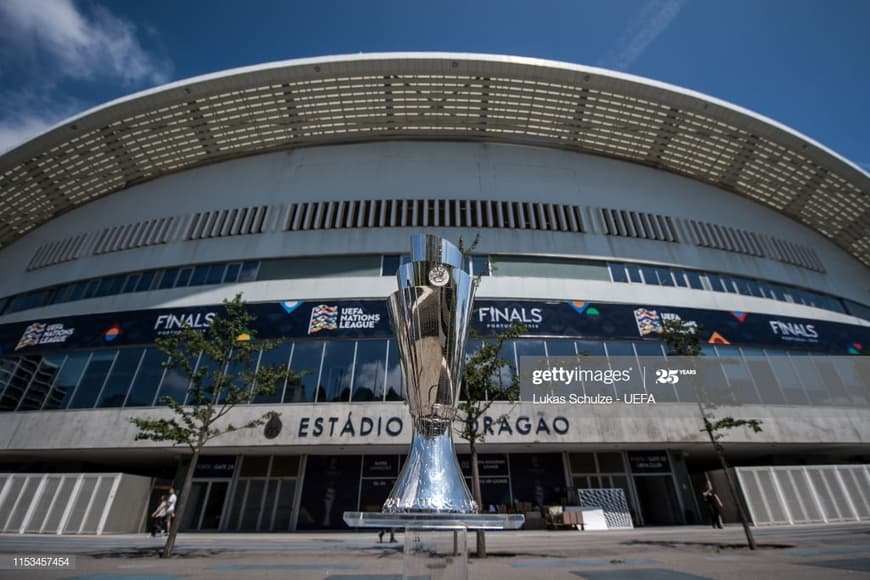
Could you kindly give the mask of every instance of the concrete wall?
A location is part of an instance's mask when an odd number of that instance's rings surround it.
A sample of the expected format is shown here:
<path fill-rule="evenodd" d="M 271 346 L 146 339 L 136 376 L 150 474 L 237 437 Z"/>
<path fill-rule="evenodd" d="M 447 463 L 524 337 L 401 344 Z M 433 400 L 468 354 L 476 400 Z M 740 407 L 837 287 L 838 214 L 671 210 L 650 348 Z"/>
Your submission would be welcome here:
<path fill-rule="evenodd" d="M 491 431 L 485 436 L 488 449 L 494 451 L 520 450 L 533 445 L 536 451 L 623 447 L 640 448 L 653 446 L 683 449 L 706 449 L 710 444 L 702 431 L 697 406 L 685 404 L 562 406 L 519 403 L 493 405 L 489 412 Z M 237 407 L 229 417 L 236 426 L 271 409 L 280 412 L 283 428 L 276 438 L 266 439 L 262 428 L 235 432 L 210 443 L 211 452 L 244 453 L 255 449 L 257 453 L 366 453 L 376 444 L 379 452 L 405 451 L 410 442 L 411 422 L 404 403 L 358 403 L 354 404 L 328 404 L 256 405 Z M 74 450 L 94 452 L 124 449 L 172 449 L 170 444 L 135 440 L 136 429 L 128 419 L 133 416 L 146 417 L 171 416 L 168 408 L 154 409 L 103 409 L 49 412 L 23 412 L 5 415 L 0 425 L 0 452 L 7 457 L 47 450 Z M 817 449 L 820 445 L 863 446 L 870 444 L 870 409 L 748 405 L 737 407 L 717 407 L 714 412 L 717 417 L 753 418 L 763 420 L 763 431 L 756 434 L 742 428 L 729 433 L 727 440 L 730 447 L 750 446 L 758 451 L 784 444 Z M 508 415 L 505 425 L 497 420 L 503 414 Z M 60 413 L 63 420 L 51 421 L 55 413 Z"/>
<path fill-rule="evenodd" d="M 564 255 L 649 261 L 771 279 L 868 302 L 868 270 L 824 237 L 768 208 L 696 181 L 636 165 L 592 156 L 520 146 L 464 143 L 395 142 L 312 148 L 235 160 L 165 177 L 109 196 L 61 216 L 0 251 L 0 264 L 13 275 L 0 279 L 0 296 L 68 281 L 144 268 L 233 259 L 361 253 L 394 253 L 407 247 L 409 232 L 403 228 L 283 232 L 273 222 L 268 233 L 228 238 L 173 243 L 84 258 L 30 272 L 23 271 L 36 249 L 47 242 L 116 225 L 207 210 L 278 204 L 294 201 L 411 198 L 531 200 L 637 210 L 728 225 L 812 246 L 829 271 L 824 275 L 771 260 L 687 245 L 587 234 L 482 229 L 479 252 Z M 448 237 L 472 239 L 476 231 L 446 230 Z M 654 294 L 672 289 L 646 289 Z"/>

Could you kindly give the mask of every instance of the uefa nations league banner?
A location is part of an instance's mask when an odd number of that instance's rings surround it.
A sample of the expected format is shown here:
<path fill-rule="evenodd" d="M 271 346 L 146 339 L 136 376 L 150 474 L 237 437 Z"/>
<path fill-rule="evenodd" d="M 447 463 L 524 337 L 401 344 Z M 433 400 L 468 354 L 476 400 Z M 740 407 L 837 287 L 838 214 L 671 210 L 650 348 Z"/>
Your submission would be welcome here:
<path fill-rule="evenodd" d="M 870 327 L 734 311 L 720 311 L 646 305 L 607 304 L 578 301 L 525 301 L 477 300 L 473 316 L 473 329 L 482 335 L 490 335 L 507 328 L 515 321 L 525 324 L 528 336 L 567 337 L 589 339 L 658 339 L 665 320 L 681 320 L 698 331 L 702 341 L 710 344 L 800 348 L 834 354 L 861 354 L 870 342 Z M 156 338 L 178 332 L 186 326 L 204 330 L 213 318 L 224 311 L 221 305 L 206 307 L 145 310 L 37 320 L 0 326 L 0 355 L 73 349 L 152 344 Z M 336 301 L 318 300 L 249 304 L 249 310 L 257 317 L 251 328 L 259 338 L 319 339 L 340 338 L 392 338 L 385 300 Z"/>

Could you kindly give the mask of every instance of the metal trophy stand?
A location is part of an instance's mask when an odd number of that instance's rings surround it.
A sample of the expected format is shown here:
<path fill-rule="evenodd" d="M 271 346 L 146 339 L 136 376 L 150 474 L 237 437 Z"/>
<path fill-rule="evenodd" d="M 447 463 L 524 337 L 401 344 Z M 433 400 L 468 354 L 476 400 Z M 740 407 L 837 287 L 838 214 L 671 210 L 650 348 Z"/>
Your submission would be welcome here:
<path fill-rule="evenodd" d="M 479 507 L 470 494 L 456 457 L 452 439 L 452 426 L 458 402 L 475 282 L 462 253 L 455 245 L 437 236 L 416 234 L 412 238 L 410 261 L 400 265 L 397 275 L 399 289 L 388 300 L 390 320 L 396 337 L 409 408 L 414 428 L 410 452 L 397 481 L 380 513 L 345 512 L 344 521 L 352 528 L 405 529 L 404 577 L 464 579 L 468 577 L 468 530 L 517 529 L 525 519 L 521 514 L 478 514 Z"/>
<path fill-rule="evenodd" d="M 409 513 L 345 512 L 343 516 L 345 522 L 350 528 L 404 529 L 403 579 L 421 579 L 468 580 L 468 531 L 518 529 L 524 524 L 523 514 L 487 514 Z"/>

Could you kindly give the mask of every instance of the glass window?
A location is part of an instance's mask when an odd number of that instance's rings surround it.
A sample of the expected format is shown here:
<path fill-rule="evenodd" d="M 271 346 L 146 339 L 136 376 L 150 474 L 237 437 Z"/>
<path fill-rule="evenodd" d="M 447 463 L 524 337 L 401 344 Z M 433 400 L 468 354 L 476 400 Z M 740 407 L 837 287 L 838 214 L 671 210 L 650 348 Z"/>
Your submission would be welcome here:
<path fill-rule="evenodd" d="M 257 278 L 257 274 L 259 266 L 259 261 L 249 261 L 243 263 L 239 276 L 238 281 L 243 282 L 255 281 Z"/>
<path fill-rule="evenodd" d="M 18 410 L 37 410 L 42 408 L 50 392 L 52 384 L 57 376 L 65 358 L 63 354 L 48 354 L 42 356 L 38 368 L 33 375 L 29 385 L 18 406 Z M 2 391 L 2 386 L 0 386 L 0 391 Z"/>
<path fill-rule="evenodd" d="M 599 472 L 604 473 L 625 473 L 625 469 L 622 454 L 618 452 L 603 452 L 597 454 Z"/>
<path fill-rule="evenodd" d="M 79 381 L 90 356 L 91 352 L 76 352 L 68 356 L 55 381 L 48 398 L 43 408 L 46 409 L 60 409 L 65 408 L 69 403 L 76 385 Z"/>
<path fill-rule="evenodd" d="M 6 380 L 6 387 L 1 400 L 0 398 L 0 410 L 15 410 L 18 406 L 30 382 L 37 370 L 40 364 L 40 359 L 39 355 L 26 355 L 28 356 L 18 357 L 17 363 L 12 371 L 4 369 L 4 374 L 12 373 Z"/>
<path fill-rule="evenodd" d="M 625 342 L 607 341 L 607 356 L 610 357 L 634 356 L 635 353 L 631 342 Z"/>
<path fill-rule="evenodd" d="M 318 388 L 317 401 L 328 401 L 332 402 L 339 401 L 349 401 L 355 345 L 355 341 L 343 340 L 327 341 L 325 345 L 324 358 Z"/>
<path fill-rule="evenodd" d="M 126 349 L 120 350 L 97 403 L 97 407 L 119 407 L 123 405 L 129 388 L 139 365 L 144 349 Z"/>
<path fill-rule="evenodd" d="M 583 356 L 606 356 L 604 348 L 604 343 L 599 341 L 577 341 L 575 342 L 578 355 Z"/>
<path fill-rule="evenodd" d="M 471 264 L 473 268 L 473 276 L 490 276 L 490 265 L 489 256 L 484 256 L 476 255 L 471 257 Z"/>
<path fill-rule="evenodd" d="M 238 278 L 241 267 L 241 263 L 231 263 L 227 265 L 227 266 L 223 281 L 226 283 L 236 282 Z"/>
<path fill-rule="evenodd" d="M 245 456 L 243 459 L 240 474 L 241 477 L 265 476 L 268 474 L 270 457 L 268 456 Z M 254 498 L 259 499 L 259 496 L 254 496 Z"/>
<path fill-rule="evenodd" d="M 157 400 L 158 406 L 163 404 L 161 400 L 165 397 L 169 397 L 180 404 L 184 402 L 188 394 L 189 378 L 179 367 L 166 368 L 163 377 L 158 393 Z"/>
<path fill-rule="evenodd" d="M 290 366 L 293 372 L 302 376 L 298 379 L 288 383 L 284 395 L 284 402 L 291 402 L 314 401 L 316 387 L 320 371 L 323 353 L 324 343 L 320 341 L 299 341 L 294 344 Z"/>
<path fill-rule="evenodd" d="M 542 357 L 546 356 L 545 345 L 544 340 L 524 339 L 515 340 L 515 348 L 517 361 L 519 361 L 520 357 L 527 356 Z"/>
<path fill-rule="evenodd" d="M 514 277 L 538 277 L 580 279 L 610 281 L 611 277 L 606 264 L 587 260 L 526 256 L 492 256 L 492 273 L 497 276 Z"/>
<path fill-rule="evenodd" d="M 397 349 L 396 341 L 392 339 L 388 341 L 388 358 L 386 372 L 386 395 L 385 397 L 387 401 L 399 401 L 405 398 L 404 384 L 403 377 L 401 372 L 399 355 Z"/>
<path fill-rule="evenodd" d="M 93 408 L 118 351 L 114 350 L 103 350 L 94 352 L 76 389 L 69 408 L 73 409 L 80 408 Z"/>
<path fill-rule="evenodd" d="M 123 285 L 125 276 L 120 275 L 104 278 L 101 280 L 97 290 L 96 296 L 106 296 L 119 294 Z"/>
<path fill-rule="evenodd" d="M 82 295 L 82 299 L 88 299 L 96 296 L 97 291 L 99 287 L 100 279 L 94 279 L 89 281 L 88 281 L 86 286 Z"/>
<path fill-rule="evenodd" d="M 136 286 L 136 292 L 146 291 L 150 289 L 154 280 L 156 271 L 152 270 L 143 272 Z"/>
<path fill-rule="evenodd" d="M 830 398 L 828 390 L 814 362 L 807 352 L 791 352 L 789 355 L 793 366 L 802 384 L 811 404 L 818 405 L 830 405 Z"/>
<path fill-rule="evenodd" d="M 820 375 L 822 388 L 827 387 L 828 394 L 830 398 L 827 404 L 839 406 L 850 406 L 853 404 L 847 390 L 846 386 L 840 378 L 836 368 L 838 365 L 821 357 L 815 358 L 815 365 Z"/>
<path fill-rule="evenodd" d="M 640 268 L 643 278 L 645 284 L 652 285 L 659 285 L 659 281 L 656 273 L 656 269 L 652 267 L 646 266 L 641 266 Z"/>
<path fill-rule="evenodd" d="M 626 273 L 624 264 L 620 263 L 608 263 L 612 279 L 615 282 L 621 282 L 628 283 L 628 278 Z"/>
<path fill-rule="evenodd" d="M 641 276 L 639 266 L 635 264 L 625 264 L 625 267 L 628 278 L 631 283 L 643 283 Z"/>
<path fill-rule="evenodd" d="M 501 391 L 509 388 L 511 384 L 513 375 L 518 367 L 515 349 L 517 343 L 523 341 L 508 340 L 503 343 L 502 348 L 499 354 L 508 364 L 503 365 L 495 374 L 494 378 L 497 380 L 498 388 L 493 394 L 492 400 L 503 400 L 508 399 Z M 540 355 L 543 355 L 543 343 L 538 340 L 540 351 Z M 509 365 L 514 365 L 512 369 Z"/>
<path fill-rule="evenodd" d="M 69 284 L 66 284 L 58 287 L 54 293 L 51 300 L 51 304 L 56 304 L 64 302 L 67 300 L 67 295 L 70 291 L 73 285 Z M 0 312 L 2 312 L 2 301 L 0 301 Z"/>
<path fill-rule="evenodd" d="M 719 359 L 733 395 L 738 404 L 756 404 L 760 402 L 756 391 L 751 372 L 741 356 L 739 348 L 734 346 L 717 346 Z"/>
<path fill-rule="evenodd" d="M 541 340 L 521 339 L 514 342 L 515 346 L 517 365 L 517 371 L 521 372 L 523 365 L 522 357 L 546 357 L 545 342 Z M 524 392 L 521 392 L 521 399 L 526 400 L 531 400 L 531 395 Z M 505 378 L 510 385 L 510 370 L 505 374 Z"/>
<path fill-rule="evenodd" d="M 196 286 L 205 284 L 208 271 L 208 266 L 200 265 L 195 268 L 191 276 L 191 279 L 189 285 L 192 286 Z"/>
<path fill-rule="evenodd" d="M 655 341 L 639 341 L 633 343 L 635 349 L 638 356 L 655 357 L 663 357 L 662 343 Z"/>
<path fill-rule="evenodd" d="M 860 357 L 850 358 L 844 359 L 839 359 L 838 364 L 833 365 L 836 372 L 850 398 L 856 406 L 867 406 L 869 401 L 870 393 L 863 387 L 864 380 L 860 371 L 859 363 Z"/>
<path fill-rule="evenodd" d="M 260 357 L 260 350 L 256 349 L 248 355 L 252 362 L 249 366 L 241 361 L 235 361 L 230 363 L 227 368 L 226 373 L 227 377 L 232 377 L 231 383 L 232 387 L 246 392 L 251 390 L 251 385 L 247 373 L 255 370 Z M 276 392 L 280 393 L 283 388 L 283 382 L 276 387 Z M 221 394 L 221 401 L 223 402 L 228 394 L 228 390 Z M 234 350 L 231 356 L 235 355 Z"/>
<path fill-rule="evenodd" d="M 410 256 L 390 255 L 384 255 L 382 257 L 381 276 L 395 276 L 397 273 L 399 265 L 410 260 Z"/>
<path fill-rule="evenodd" d="M 675 284 L 673 278 L 669 269 L 665 268 L 655 268 L 656 273 L 658 277 L 659 281 L 662 286 L 674 286 Z"/>
<path fill-rule="evenodd" d="M 762 403 L 767 404 L 784 404 L 785 400 L 775 376 L 766 356 L 762 349 L 743 347 L 741 350 L 748 369 L 758 390 Z"/>
<path fill-rule="evenodd" d="M 785 350 L 767 350 L 768 360 L 773 370 L 775 376 L 784 394 L 786 404 L 805 405 L 809 402 L 798 377 Z"/>
<path fill-rule="evenodd" d="M 753 280 L 745 280 L 746 290 L 753 296 L 758 297 L 762 297 L 764 296 L 757 282 Z"/>
<path fill-rule="evenodd" d="M 685 274 L 687 280 L 690 288 L 701 290 L 704 288 L 699 273 L 694 271 L 686 271 Z"/>
<path fill-rule="evenodd" d="M 76 301 L 82 299 L 87 282 L 79 282 L 73 284 L 71 289 L 68 294 L 69 301 Z"/>
<path fill-rule="evenodd" d="M 671 269 L 671 273 L 675 282 L 677 287 L 688 287 L 688 283 L 685 274 L 682 270 L 675 269 Z"/>
<path fill-rule="evenodd" d="M 182 268 L 179 272 L 178 277 L 175 283 L 175 287 L 185 287 L 189 285 L 193 269 L 194 268 Z"/>
<path fill-rule="evenodd" d="M 574 341 L 570 340 L 546 340 L 547 357 L 574 357 L 576 353 Z"/>
<path fill-rule="evenodd" d="M 707 273 L 706 276 L 708 281 L 710 285 L 710 290 L 718 292 L 724 292 L 725 290 L 723 286 L 722 280 L 720 276 L 716 274 L 711 273 Z"/>
<path fill-rule="evenodd" d="M 163 376 L 164 370 L 162 363 L 166 356 L 156 348 L 147 348 L 141 363 L 140 369 L 135 378 L 126 404 L 127 407 L 136 406 L 150 406 L 154 404 L 155 394 Z"/>
<path fill-rule="evenodd" d="M 121 290 L 121 293 L 128 293 L 136 291 L 136 288 L 141 278 L 141 273 L 136 273 L 128 274 L 125 279 L 124 284 Z"/>
<path fill-rule="evenodd" d="M 222 282 L 224 274 L 226 268 L 225 264 L 213 264 L 208 267 L 208 271 L 205 283 L 208 284 L 218 284 Z"/>
<path fill-rule="evenodd" d="M 201 372 L 205 372 L 200 382 L 200 388 L 204 402 L 212 401 L 212 399 L 215 383 L 215 373 L 218 369 L 220 363 L 213 359 L 201 352 L 193 373 Z M 192 389 L 194 384 L 191 379 L 188 390 L 189 390 L 186 399 L 186 404 L 193 404 L 194 398 L 194 393 Z M 219 398 L 225 396 L 226 392 L 218 393 Z"/>
<path fill-rule="evenodd" d="M 288 369 L 292 343 L 290 342 L 280 342 L 273 349 L 260 353 L 259 367 L 279 367 L 284 369 Z M 251 402 L 255 403 L 272 403 L 281 402 L 284 395 L 284 391 L 286 380 L 280 380 L 275 385 L 274 391 L 270 394 L 264 394 L 256 395 Z M 283 402 L 297 402 L 290 400 L 286 400 Z"/>
<path fill-rule="evenodd" d="M 594 453 L 569 453 L 569 460 L 571 468 L 573 473 L 597 473 L 594 456 Z"/>
<path fill-rule="evenodd" d="M 351 401 L 379 401 L 384 399 L 384 392 L 385 370 L 387 344 L 387 340 L 366 340 L 357 342 L 356 362 L 354 372 L 354 382 Z"/>
<path fill-rule="evenodd" d="M 178 268 L 171 268 L 164 271 L 162 277 L 158 286 L 159 289 L 166 289 L 174 287 L 178 272 Z"/>

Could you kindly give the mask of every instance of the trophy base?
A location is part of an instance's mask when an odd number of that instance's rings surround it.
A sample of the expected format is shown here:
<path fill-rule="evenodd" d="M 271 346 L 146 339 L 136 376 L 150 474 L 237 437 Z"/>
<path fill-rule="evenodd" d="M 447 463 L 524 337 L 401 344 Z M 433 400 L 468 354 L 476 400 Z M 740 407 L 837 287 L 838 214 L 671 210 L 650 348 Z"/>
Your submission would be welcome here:
<path fill-rule="evenodd" d="M 518 529 L 524 524 L 523 514 L 501 514 L 495 513 L 475 514 L 344 512 L 343 517 L 345 523 L 352 528 L 373 528 L 381 530 L 404 530 L 403 569 L 402 578 L 407 580 L 425 578 L 432 580 L 468 580 L 468 531 Z"/>
<path fill-rule="evenodd" d="M 343 514 L 344 521 L 350 528 L 375 528 L 384 529 L 393 528 L 416 529 L 432 529 L 451 530 L 458 529 L 481 530 L 501 530 L 518 529 L 524 524 L 524 514 L 504 514 L 494 513 L 472 514 L 437 513 L 394 513 L 372 512 L 354 512 L 348 511 Z"/>
<path fill-rule="evenodd" d="M 468 489 L 457 460 L 452 441 L 449 421 L 440 429 L 432 429 L 432 425 L 420 421 L 415 427 L 410 451 L 396 483 L 383 506 L 383 512 L 394 513 L 437 513 L 472 514 L 478 512 L 478 506 Z"/>

